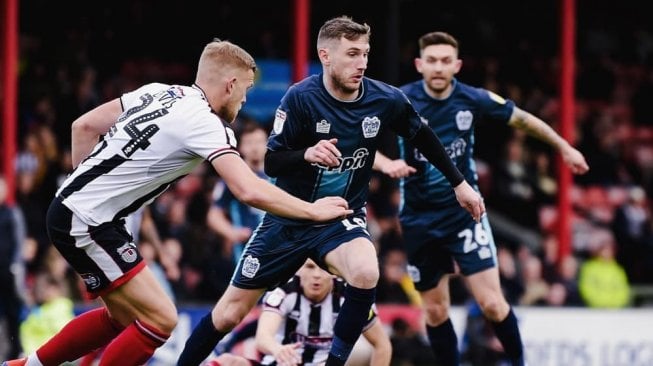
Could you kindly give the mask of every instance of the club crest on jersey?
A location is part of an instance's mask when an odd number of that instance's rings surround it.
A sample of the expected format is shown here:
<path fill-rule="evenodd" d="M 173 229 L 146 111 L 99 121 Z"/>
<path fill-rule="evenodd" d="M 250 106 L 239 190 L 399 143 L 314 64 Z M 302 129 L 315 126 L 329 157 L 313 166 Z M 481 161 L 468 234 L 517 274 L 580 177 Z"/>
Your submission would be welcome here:
<path fill-rule="evenodd" d="M 98 288 L 100 286 L 101 282 L 98 276 L 94 274 L 88 273 L 83 273 L 85 274 L 80 274 L 80 276 L 83 280 L 89 290 L 94 290 Z"/>
<path fill-rule="evenodd" d="M 127 243 L 117 249 L 117 251 L 123 261 L 127 263 L 132 263 L 137 259 L 138 255 L 136 249 L 136 247 L 134 243 Z"/>
<path fill-rule="evenodd" d="M 250 255 L 248 255 L 244 260 L 242 267 L 241 272 L 242 275 L 248 278 L 253 278 L 256 274 L 258 271 L 260 267 L 260 263 L 258 258 L 255 258 Z"/>
<path fill-rule="evenodd" d="M 277 109 L 275 113 L 275 118 L 273 124 L 273 129 L 275 133 L 275 134 L 279 134 L 283 131 L 283 126 L 287 117 L 286 112 L 280 109 Z"/>
<path fill-rule="evenodd" d="M 373 117 L 365 117 L 362 123 L 362 127 L 363 133 L 365 138 L 371 138 L 376 137 L 379 131 L 380 127 L 380 119 L 375 116 Z"/>
<path fill-rule="evenodd" d="M 471 127 L 473 120 L 473 114 L 468 110 L 464 110 L 466 111 L 458 111 L 455 118 L 457 126 L 459 130 L 467 130 Z"/>
<path fill-rule="evenodd" d="M 316 132 L 319 133 L 328 134 L 330 131 L 331 124 L 327 121 L 324 119 L 322 119 L 322 120 L 316 123 Z"/>

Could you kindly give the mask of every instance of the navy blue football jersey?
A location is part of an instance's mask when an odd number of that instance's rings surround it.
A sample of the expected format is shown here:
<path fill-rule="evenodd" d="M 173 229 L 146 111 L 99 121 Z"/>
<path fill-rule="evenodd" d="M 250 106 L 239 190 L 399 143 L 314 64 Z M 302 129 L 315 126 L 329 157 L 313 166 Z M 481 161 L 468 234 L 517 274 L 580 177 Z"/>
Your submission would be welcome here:
<path fill-rule="evenodd" d="M 466 181 L 473 186 L 477 185 L 476 167 L 473 159 L 474 127 L 478 121 L 487 120 L 503 123 L 507 123 L 514 109 L 514 103 L 484 89 L 470 86 L 454 79 L 452 94 L 446 99 L 436 99 L 427 94 L 422 79 L 405 85 L 400 88 L 410 100 L 426 124 L 437 134 L 450 157 L 464 176 Z M 401 186 L 402 194 L 402 210 L 422 210 L 450 204 L 456 201 L 455 194 L 448 182 L 441 172 L 427 161 L 406 139 L 399 137 L 400 156 L 410 165 L 417 169 L 417 173 L 403 179 Z"/>
<path fill-rule="evenodd" d="M 326 90 L 321 74 L 311 76 L 290 87 L 282 99 L 280 107 L 276 111 L 273 130 L 268 141 L 268 149 L 273 151 L 300 150 L 314 145 L 320 140 L 338 138 L 336 146 L 342 154 L 339 166 L 331 167 L 304 164 L 276 178 L 275 184 L 286 191 L 300 198 L 311 202 L 326 196 L 340 196 L 347 200 L 351 209 L 358 210 L 363 209 L 367 200 L 373 162 L 382 130 L 389 127 L 399 135 L 412 139 L 423 123 L 404 94 L 397 88 L 369 78 L 364 78 L 361 85 L 360 97 L 352 101 L 342 101 L 337 99 Z M 276 220 L 288 223 L 292 220 L 275 217 Z"/>

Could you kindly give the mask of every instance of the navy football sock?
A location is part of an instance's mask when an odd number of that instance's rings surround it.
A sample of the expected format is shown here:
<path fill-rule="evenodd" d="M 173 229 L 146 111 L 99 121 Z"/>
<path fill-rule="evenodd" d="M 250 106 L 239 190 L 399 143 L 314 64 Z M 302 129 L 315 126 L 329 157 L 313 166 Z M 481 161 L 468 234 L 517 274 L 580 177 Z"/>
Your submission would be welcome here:
<path fill-rule="evenodd" d="M 210 311 L 208 314 L 201 319 L 186 342 L 183 350 L 178 360 L 177 365 L 180 366 L 197 366 L 208 356 L 217 344 L 226 334 L 215 329 L 212 320 Z"/>
<path fill-rule="evenodd" d="M 344 364 L 349 356 L 354 345 L 368 320 L 370 309 L 375 299 L 376 288 L 362 289 L 351 286 L 347 286 L 344 291 L 345 300 L 339 313 L 334 328 L 334 337 L 331 349 L 325 366 L 339 366 Z"/>
<path fill-rule="evenodd" d="M 427 325 L 427 332 L 431 347 L 437 361 L 437 365 L 444 366 L 458 366 L 460 363 L 460 356 L 456 334 L 450 319 L 449 318 L 443 323 L 434 327 Z"/>
<path fill-rule="evenodd" d="M 525 363 L 523 353 L 523 347 L 517 321 L 512 308 L 511 308 L 506 318 L 499 322 L 490 322 L 493 326 L 496 336 L 500 341 L 513 366 L 523 366 Z"/>

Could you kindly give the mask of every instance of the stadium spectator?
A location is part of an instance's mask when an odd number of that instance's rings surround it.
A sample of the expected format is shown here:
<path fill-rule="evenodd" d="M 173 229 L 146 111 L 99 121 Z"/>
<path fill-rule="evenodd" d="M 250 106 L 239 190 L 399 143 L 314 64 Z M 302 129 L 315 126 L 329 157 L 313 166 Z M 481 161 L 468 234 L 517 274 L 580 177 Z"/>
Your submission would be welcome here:
<path fill-rule="evenodd" d="M 628 189 L 628 199 L 616 208 L 611 226 L 617 244 L 616 253 L 616 260 L 625 268 L 631 283 L 653 283 L 653 231 L 651 213 L 647 203 L 646 193 L 643 188 L 636 186 Z"/>
<path fill-rule="evenodd" d="M 265 172 L 274 179 L 277 186 L 310 200 L 329 194 L 337 194 L 347 199 L 355 214 L 342 220 L 319 227 L 267 214 L 242 255 L 230 286 L 214 308 L 193 331 L 179 359 L 179 366 L 196 365 L 205 359 L 221 338 L 237 325 L 255 304 L 265 289 L 285 282 L 309 257 L 342 278 L 348 283 L 341 315 L 334 328 L 334 339 L 326 366 L 343 365 L 360 334 L 371 305 L 374 301 L 379 272 L 376 250 L 366 229 L 366 216 L 364 208 L 367 198 L 372 167 L 380 130 L 389 128 L 412 140 L 429 161 L 445 173 L 449 191 L 455 191 L 461 205 L 477 220 L 485 209 L 478 194 L 467 184 L 446 154 L 444 148 L 432 130 L 425 128 L 419 117 L 403 94 L 389 85 L 364 77 L 368 59 L 370 27 L 344 16 L 327 20 L 318 33 L 317 47 L 323 73 L 310 76 L 288 89 L 277 111 L 265 161 Z"/>
<path fill-rule="evenodd" d="M 293 197 L 254 175 L 238 155 L 233 132 L 229 126 L 244 103 L 246 90 L 252 86 L 256 67 L 253 58 L 241 48 L 227 41 L 215 40 L 206 45 L 200 56 L 196 80 L 192 87 L 152 83 L 105 103 L 76 119 L 72 126 L 72 151 L 75 170 L 61 186 L 47 211 L 48 232 L 53 243 L 84 280 L 89 293 L 102 298 L 104 306 L 84 313 L 74 319 L 34 353 L 23 359 L 3 362 L 3 366 L 20 366 L 34 363 L 51 366 L 74 360 L 96 349 L 106 345 L 101 361 L 103 365 L 135 365 L 145 363 L 158 347 L 166 341 L 178 321 L 175 307 L 144 262 L 124 225 L 124 217 L 160 194 L 173 182 L 207 159 L 239 198 L 252 205 L 298 219 L 330 220 L 350 213 L 344 200 L 340 198 L 327 198 L 311 203 Z"/>
<path fill-rule="evenodd" d="M 580 295 L 587 306 L 594 308 L 621 308 L 627 306 L 630 302 L 630 285 L 624 269 L 615 259 L 615 244 L 613 235 L 609 230 L 601 229 L 593 233 L 592 241 L 594 246 L 591 252 L 591 257 L 581 264 L 578 280 Z"/>
<path fill-rule="evenodd" d="M 20 339 L 24 352 L 28 354 L 33 352 L 50 338 L 63 328 L 74 316 L 73 307 L 73 303 L 68 296 L 67 298 L 65 285 L 60 279 L 46 272 L 43 272 L 36 275 L 32 291 L 33 295 L 33 304 L 27 316 L 22 322 L 20 326 Z"/>
<path fill-rule="evenodd" d="M 13 358 L 18 357 L 22 351 L 19 334 L 20 317 L 24 301 L 25 283 L 25 267 L 22 257 L 23 243 L 26 237 L 24 220 L 20 209 L 8 205 L 6 201 L 7 193 L 7 186 L 4 177 L 0 175 L 0 304 L 0 319 L 5 321 L 8 340 L 8 357 Z"/>
<path fill-rule="evenodd" d="M 418 306 L 421 306 L 421 299 L 418 292 L 417 292 L 407 271 L 407 262 L 406 255 L 402 248 L 394 247 L 385 250 L 380 260 L 381 264 L 381 274 L 377 288 L 377 302 L 382 303 L 406 304 Z"/>
<path fill-rule="evenodd" d="M 519 304 L 527 306 L 534 305 L 545 305 L 547 296 L 550 289 L 549 285 L 543 277 L 542 263 L 540 259 L 530 253 L 523 254 L 520 260 L 523 284 L 525 290 L 519 299 Z M 525 253 L 529 251 L 524 248 Z"/>

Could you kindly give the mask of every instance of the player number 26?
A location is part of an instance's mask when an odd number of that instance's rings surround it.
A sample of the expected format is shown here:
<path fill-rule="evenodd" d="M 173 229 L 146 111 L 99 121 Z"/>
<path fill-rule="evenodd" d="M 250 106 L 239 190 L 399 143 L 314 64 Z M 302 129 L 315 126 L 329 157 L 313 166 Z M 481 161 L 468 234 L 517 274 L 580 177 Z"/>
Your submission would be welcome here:
<path fill-rule="evenodd" d="M 458 238 L 464 238 L 464 244 L 463 249 L 464 253 L 468 253 L 478 248 L 478 245 L 488 245 L 490 241 L 490 238 L 488 234 L 484 229 L 481 223 L 476 223 L 473 232 L 471 229 L 467 228 L 458 233 Z"/>

